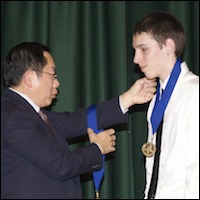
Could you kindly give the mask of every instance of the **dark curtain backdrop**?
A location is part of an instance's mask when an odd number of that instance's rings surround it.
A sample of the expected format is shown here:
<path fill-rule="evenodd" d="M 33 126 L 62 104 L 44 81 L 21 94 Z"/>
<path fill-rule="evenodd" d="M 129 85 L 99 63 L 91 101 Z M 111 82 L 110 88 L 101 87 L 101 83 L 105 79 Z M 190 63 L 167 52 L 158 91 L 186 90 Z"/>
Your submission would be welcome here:
<path fill-rule="evenodd" d="M 185 29 L 187 39 L 186 44 L 186 49 L 184 57 L 192 71 L 199 75 L 199 1 L 106 1 L 17 1 L 1 1 L 1 59 L 5 58 L 5 56 L 10 48 L 19 43 L 25 41 L 37 41 L 49 46 L 53 56 L 57 65 L 57 73 L 61 84 L 59 88 L 60 92 L 56 101 L 51 108 L 56 111 L 74 111 L 80 108 L 84 107 L 107 100 L 122 93 L 137 79 L 142 76 L 137 67 L 132 62 L 133 56 L 133 52 L 131 44 L 133 26 L 135 25 L 136 21 L 156 10 L 162 10 L 169 11 L 177 17 L 182 23 Z M 127 131 L 122 126 L 117 127 L 117 148 L 116 152 L 107 156 L 105 168 L 105 175 L 101 187 L 101 199 L 142 199 L 145 181 L 144 159 L 140 150 L 141 146 L 146 140 L 147 133 L 146 118 L 146 111 L 148 104 L 133 106 L 130 111 L 130 118 Z M 86 174 L 81 177 L 83 189 L 83 197 L 86 199 L 94 199 L 94 188 L 91 174 Z M 70 141 L 72 150 L 87 145 L 87 138 L 77 138 L 79 139 Z M 3 89 L 3 84 L 1 79 L 1 92 Z"/>

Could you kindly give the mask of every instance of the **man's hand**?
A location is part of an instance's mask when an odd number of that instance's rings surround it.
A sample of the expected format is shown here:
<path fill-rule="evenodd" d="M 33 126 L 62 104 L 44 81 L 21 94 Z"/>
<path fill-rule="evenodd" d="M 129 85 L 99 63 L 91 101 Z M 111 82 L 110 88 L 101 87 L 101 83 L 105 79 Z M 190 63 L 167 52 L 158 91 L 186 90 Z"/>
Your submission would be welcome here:
<path fill-rule="evenodd" d="M 150 80 L 144 77 L 145 78 L 138 79 L 126 92 L 121 95 L 121 101 L 124 108 L 127 109 L 133 105 L 136 104 L 141 104 L 146 103 L 152 99 L 154 95 L 155 91 L 156 93 L 156 88 L 157 84 L 156 79 Z"/>
<path fill-rule="evenodd" d="M 114 129 L 108 129 L 98 133 L 97 135 L 91 128 L 88 128 L 87 130 L 90 142 L 91 143 L 96 143 L 99 148 L 102 154 L 106 154 L 115 151 L 116 140 L 115 131 Z"/>

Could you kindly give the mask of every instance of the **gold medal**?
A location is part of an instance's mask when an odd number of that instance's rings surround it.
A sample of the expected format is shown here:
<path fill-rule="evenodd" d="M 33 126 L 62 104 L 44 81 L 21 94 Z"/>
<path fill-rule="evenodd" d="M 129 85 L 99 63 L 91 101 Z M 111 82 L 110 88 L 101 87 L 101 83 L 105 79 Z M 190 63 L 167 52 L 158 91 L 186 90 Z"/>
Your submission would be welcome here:
<path fill-rule="evenodd" d="M 95 190 L 95 199 L 100 199 L 100 195 L 99 190 Z"/>
<path fill-rule="evenodd" d="M 143 153 L 146 157 L 150 157 L 154 155 L 156 151 L 156 147 L 152 142 L 148 142 L 144 144 L 143 144 L 141 149 Z"/>

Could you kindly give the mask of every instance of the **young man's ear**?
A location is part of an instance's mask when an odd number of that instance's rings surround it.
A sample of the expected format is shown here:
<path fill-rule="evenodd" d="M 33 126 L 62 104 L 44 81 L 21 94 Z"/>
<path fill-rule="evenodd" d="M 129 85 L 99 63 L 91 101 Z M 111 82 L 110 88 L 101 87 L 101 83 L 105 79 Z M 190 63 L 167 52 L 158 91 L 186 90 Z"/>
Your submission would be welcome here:
<path fill-rule="evenodd" d="M 171 54 L 175 54 L 176 49 L 174 40 L 173 40 L 170 38 L 169 37 L 166 41 L 167 54 L 170 55 Z"/>

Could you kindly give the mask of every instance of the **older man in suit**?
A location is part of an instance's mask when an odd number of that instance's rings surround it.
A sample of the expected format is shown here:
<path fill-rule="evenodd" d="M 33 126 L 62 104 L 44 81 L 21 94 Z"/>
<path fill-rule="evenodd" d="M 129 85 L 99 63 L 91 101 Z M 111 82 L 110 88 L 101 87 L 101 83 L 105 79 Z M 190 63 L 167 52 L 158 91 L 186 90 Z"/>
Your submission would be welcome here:
<path fill-rule="evenodd" d="M 78 199 L 82 198 L 80 178 L 80 175 L 96 171 L 102 167 L 102 154 L 106 154 L 115 151 L 115 143 L 116 137 L 112 128 L 103 131 L 96 135 L 91 128 L 87 128 L 87 109 L 81 109 L 75 113 L 64 112 L 60 113 L 43 109 L 51 104 L 58 92 L 59 82 L 55 73 L 56 66 L 50 53 L 49 48 L 41 44 L 37 43 L 24 42 L 12 48 L 2 65 L 3 69 L 3 78 L 6 88 L 1 98 L 1 198 L 24 199 Z M 121 95 L 101 104 L 97 105 L 97 117 L 98 127 L 104 129 L 115 124 L 124 123 L 128 121 L 128 116 L 127 112 L 129 107 L 135 104 L 148 102 L 153 96 L 156 84 L 154 79 L 153 82 L 143 78 L 135 82 L 131 88 Z M 90 143 L 86 147 L 71 151 L 66 139 L 77 137 L 88 134 Z"/>

